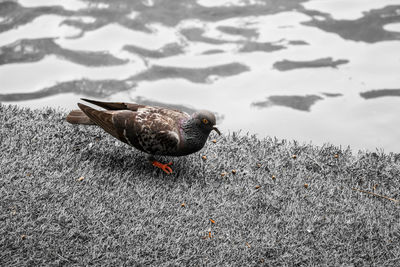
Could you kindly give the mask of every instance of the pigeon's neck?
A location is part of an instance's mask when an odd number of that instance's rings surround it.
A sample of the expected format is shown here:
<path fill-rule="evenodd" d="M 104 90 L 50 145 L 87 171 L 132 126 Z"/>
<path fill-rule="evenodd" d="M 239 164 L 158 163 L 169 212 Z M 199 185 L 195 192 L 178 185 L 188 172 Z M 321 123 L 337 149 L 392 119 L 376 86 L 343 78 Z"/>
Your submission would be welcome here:
<path fill-rule="evenodd" d="M 184 146 L 187 153 L 193 153 L 198 151 L 203 148 L 204 145 L 207 140 L 209 134 L 202 132 L 191 117 L 190 119 L 182 123 L 181 130 L 182 128 L 182 136 L 184 140 Z"/>

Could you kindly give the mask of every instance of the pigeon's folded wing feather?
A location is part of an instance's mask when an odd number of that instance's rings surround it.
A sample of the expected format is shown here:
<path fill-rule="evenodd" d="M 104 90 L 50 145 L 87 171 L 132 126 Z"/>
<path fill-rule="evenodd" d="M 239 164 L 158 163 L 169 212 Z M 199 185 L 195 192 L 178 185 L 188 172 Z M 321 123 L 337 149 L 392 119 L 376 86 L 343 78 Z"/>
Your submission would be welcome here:
<path fill-rule="evenodd" d="M 125 135 L 125 130 L 124 126 L 126 126 L 130 120 L 134 119 L 134 112 L 126 110 L 118 111 L 103 111 L 97 110 L 80 103 L 78 103 L 79 108 L 96 124 L 102 128 L 107 132 L 121 141 L 126 142 L 124 143 L 129 143 Z M 118 121 L 120 123 L 114 123 Z"/>
<path fill-rule="evenodd" d="M 147 107 L 144 105 L 142 105 L 134 103 L 116 102 L 106 102 L 93 100 L 82 98 L 81 99 L 87 102 L 98 106 L 108 110 L 127 110 L 136 111 L 140 108 Z"/>

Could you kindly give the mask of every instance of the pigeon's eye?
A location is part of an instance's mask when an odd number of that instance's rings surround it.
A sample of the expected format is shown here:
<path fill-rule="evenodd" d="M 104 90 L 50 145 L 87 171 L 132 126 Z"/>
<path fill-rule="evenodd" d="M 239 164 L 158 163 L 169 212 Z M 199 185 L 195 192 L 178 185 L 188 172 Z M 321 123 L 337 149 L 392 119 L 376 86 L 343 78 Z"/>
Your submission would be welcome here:
<path fill-rule="evenodd" d="M 202 121 L 204 124 L 208 124 L 209 123 L 207 119 L 203 118 Z"/>

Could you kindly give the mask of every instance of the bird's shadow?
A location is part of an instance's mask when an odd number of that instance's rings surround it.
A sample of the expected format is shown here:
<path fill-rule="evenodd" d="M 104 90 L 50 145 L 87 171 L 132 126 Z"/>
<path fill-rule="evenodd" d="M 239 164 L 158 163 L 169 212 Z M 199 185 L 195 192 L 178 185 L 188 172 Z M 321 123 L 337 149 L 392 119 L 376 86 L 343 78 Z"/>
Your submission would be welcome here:
<path fill-rule="evenodd" d="M 190 165 L 187 158 L 183 157 L 171 157 L 157 156 L 155 159 L 163 163 L 173 162 L 172 168 L 174 173 L 170 174 L 167 174 L 160 169 L 153 166 L 149 160 L 147 154 L 135 151 L 124 151 L 112 149 L 108 151 L 90 151 L 92 159 L 98 159 L 96 163 L 96 167 L 99 171 L 110 172 L 118 172 L 123 173 L 130 172 L 134 176 L 147 176 L 168 177 L 175 180 L 182 178 L 183 174 L 187 173 Z"/>

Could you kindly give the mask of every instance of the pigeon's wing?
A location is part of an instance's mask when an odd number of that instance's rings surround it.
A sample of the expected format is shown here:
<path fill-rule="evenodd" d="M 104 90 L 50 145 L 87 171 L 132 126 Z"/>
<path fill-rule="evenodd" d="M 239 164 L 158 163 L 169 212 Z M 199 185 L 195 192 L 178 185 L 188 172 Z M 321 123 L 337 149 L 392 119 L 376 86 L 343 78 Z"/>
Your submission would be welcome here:
<path fill-rule="evenodd" d="M 147 110 L 161 114 L 163 116 L 168 116 L 174 119 L 187 118 L 189 117 L 189 114 L 180 110 L 172 108 L 166 107 L 151 106 L 140 104 L 135 103 L 117 102 L 106 102 L 94 100 L 83 98 L 80 99 L 83 100 L 87 102 L 98 106 L 103 108 L 107 110 L 125 110 L 138 111 L 139 109 L 143 111 L 147 111 Z"/>
<path fill-rule="evenodd" d="M 116 102 L 105 102 L 93 100 L 82 98 L 82 100 L 101 107 L 105 108 L 106 110 L 113 111 L 123 110 L 130 111 L 136 111 L 140 108 L 144 108 L 147 106 L 134 103 Z M 66 118 L 67 122 L 74 124 L 82 124 L 91 125 L 96 124 L 101 125 L 98 123 L 94 123 L 89 115 L 81 109 L 82 110 L 72 110 Z M 112 114 L 112 112 L 108 113 L 107 112 L 104 114 Z M 101 114 L 99 113 L 91 112 L 94 114 Z M 89 112 L 90 109 L 85 108 Z M 107 115 L 103 115 L 103 117 L 105 116 Z"/>
<path fill-rule="evenodd" d="M 85 101 L 103 108 L 107 110 L 127 110 L 136 111 L 140 108 L 143 108 L 147 106 L 134 103 L 116 102 L 106 102 L 81 98 L 81 99 Z"/>
<path fill-rule="evenodd" d="M 78 103 L 79 108 L 96 124 L 102 128 L 108 133 L 120 140 L 126 143 L 130 143 L 129 142 L 126 137 L 126 129 L 127 125 L 132 125 L 135 116 L 134 111 L 127 110 L 107 111 L 109 110 L 103 111 L 97 110 L 83 104 Z"/>

